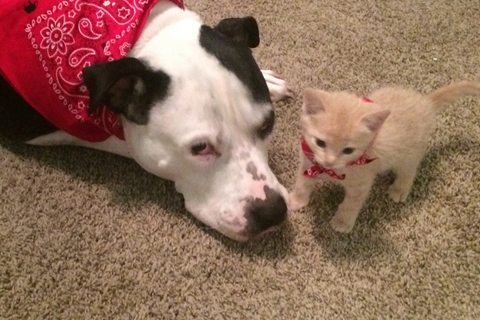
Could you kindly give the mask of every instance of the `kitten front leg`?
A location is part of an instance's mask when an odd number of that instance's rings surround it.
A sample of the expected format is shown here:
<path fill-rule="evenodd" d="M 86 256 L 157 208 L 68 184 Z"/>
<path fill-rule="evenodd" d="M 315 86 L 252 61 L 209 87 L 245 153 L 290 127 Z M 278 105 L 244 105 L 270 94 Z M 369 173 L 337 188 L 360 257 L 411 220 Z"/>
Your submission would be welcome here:
<path fill-rule="evenodd" d="M 289 195 L 289 202 L 288 206 L 291 211 L 296 211 L 308 205 L 310 198 L 311 194 L 315 188 L 316 180 L 315 178 L 304 177 L 302 171 L 300 175 L 298 173 L 293 192 Z"/>
<path fill-rule="evenodd" d="M 315 178 L 306 177 L 303 175 L 305 171 L 311 164 L 305 157 L 300 150 L 300 158 L 301 156 L 299 167 L 296 178 L 294 189 L 289 196 L 289 202 L 288 206 L 290 210 L 295 211 L 300 209 L 304 207 L 309 203 L 310 197 L 316 185 L 317 179 Z"/>
<path fill-rule="evenodd" d="M 346 194 L 344 200 L 339 206 L 336 212 L 330 222 L 331 227 L 337 232 L 348 233 L 352 231 L 359 213 L 365 201 L 368 196 L 373 183 L 373 179 L 369 180 L 365 180 L 361 183 L 357 182 L 353 184 L 345 183 L 344 185 Z"/>

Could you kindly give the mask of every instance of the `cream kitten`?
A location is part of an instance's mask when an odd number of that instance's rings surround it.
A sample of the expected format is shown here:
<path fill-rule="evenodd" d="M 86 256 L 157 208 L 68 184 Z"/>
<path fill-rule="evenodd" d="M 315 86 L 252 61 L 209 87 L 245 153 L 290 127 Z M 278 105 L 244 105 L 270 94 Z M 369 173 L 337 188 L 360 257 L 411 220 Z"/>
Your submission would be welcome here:
<path fill-rule="evenodd" d="M 290 196 L 289 203 L 290 210 L 297 210 L 307 205 L 316 182 L 316 176 L 337 182 L 344 186 L 346 195 L 329 224 L 338 232 L 351 232 L 360 210 L 368 195 L 377 174 L 391 169 L 397 175 L 394 183 L 389 187 L 388 194 L 396 203 L 405 201 L 409 193 L 416 174 L 417 168 L 424 155 L 429 139 L 435 128 L 435 115 L 442 105 L 466 94 L 480 94 L 480 84 L 465 81 L 452 84 L 425 96 L 413 91 L 397 88 L 384 88 L 376 91 L 366 98 L 360 98 L 348 92 L 328 92 L 309 88 L 304 91 L 301 121 L 304 140 L 300 149 L 300 165 L 294 189 Z"/>

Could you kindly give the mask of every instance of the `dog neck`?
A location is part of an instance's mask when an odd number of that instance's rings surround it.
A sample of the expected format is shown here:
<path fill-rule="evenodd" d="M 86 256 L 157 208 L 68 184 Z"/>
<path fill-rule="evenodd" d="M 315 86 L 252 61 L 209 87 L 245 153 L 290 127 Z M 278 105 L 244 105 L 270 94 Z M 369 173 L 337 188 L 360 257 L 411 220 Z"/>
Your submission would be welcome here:
<path fill-rule="evenodd" d="M 195 20 L 202 24 L 201 18 L 194 12 L 184 9 L 173 2 L 168 0 L 162 0 L 157 3 L 151 11 L 143 29 L 142 33 L 136 44 L 129 53 L 130 56 L 136 56 L 136 53 L 142 49 L 152 38 L 168 26 L 184 19 Z"/>

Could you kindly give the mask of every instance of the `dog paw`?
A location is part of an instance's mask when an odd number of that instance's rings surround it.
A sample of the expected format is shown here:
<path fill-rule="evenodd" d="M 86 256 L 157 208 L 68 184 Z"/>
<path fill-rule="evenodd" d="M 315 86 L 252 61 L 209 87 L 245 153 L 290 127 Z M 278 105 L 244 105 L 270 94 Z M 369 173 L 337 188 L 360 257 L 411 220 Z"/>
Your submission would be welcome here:
<path fill-rule="evenodd" d="M 270 70 L 262 70 L 262 73 L 266 81 L 270 94 L 271 99 L 274 103 L 288 98 L 293 98 L 293 92 L 286 82 L 281 76 L 274 72 Z"/>
<path fill-rule="evenodd" d="M 309 201 L 309 199 L 303 199 L 297 195 L 295 194 L 290 194 L 289 197 L 288 203 L 288 207 L 290 211 L 296 211 L 301 209 L 307 205 Z"/>
<path fill-rule="evenodd" d="M 410 191 L 405 191 L 404 189 L 394 185 L 391 185 L 388 190 L 388 194 L 393 201 L 398 203 L 401 202 L 405 202 L 408 196 L 409 192 Z"/>

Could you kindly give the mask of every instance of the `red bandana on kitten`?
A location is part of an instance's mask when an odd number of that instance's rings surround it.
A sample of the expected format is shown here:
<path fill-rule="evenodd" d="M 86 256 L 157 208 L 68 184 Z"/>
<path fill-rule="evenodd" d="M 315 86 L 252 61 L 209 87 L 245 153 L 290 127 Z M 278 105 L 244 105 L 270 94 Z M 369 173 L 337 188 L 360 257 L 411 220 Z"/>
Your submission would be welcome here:
<path fill-rule="evenodd" d="M 342 184 L 345 189 L 345 197 L 331 220 L 331 226 L 338 232 L 351 232 L 359 212 L 368 195 L 375 178 L 379 173 L 390 170 L 396 174 L 396 179 L 387 192 L 396 203 L 405 201 L 409 193 L 416 174 L 417 168 L 424 155 L 429 139 L 435 128 L 435 115 L 442 105 L 467 94 L 480 95 L 480 84 L 466 81 L 452 84 L 437 90 L 426 97 L 415 91 L 389 87 L 375 91 L 365 99 L 347 92 L 329 92 L 309 88 L 304 91 L 301 119 L 302 132 L 305 142 L 309 148 L 310 156 L 304 152 L 305 146 L 300 149 L 300 164 L 294 189 L 290 196 L 289 204 L 290 210 L 297 210 L 307 205 L 316 183 L 316 177 L 327 179 Z M 368 155 L 368 159 L 375 159 L 356 165 L 351 165 L 357 160 Z"/>

